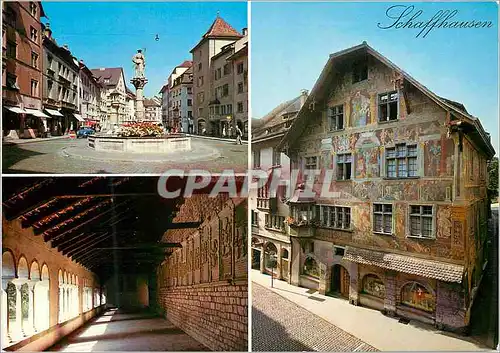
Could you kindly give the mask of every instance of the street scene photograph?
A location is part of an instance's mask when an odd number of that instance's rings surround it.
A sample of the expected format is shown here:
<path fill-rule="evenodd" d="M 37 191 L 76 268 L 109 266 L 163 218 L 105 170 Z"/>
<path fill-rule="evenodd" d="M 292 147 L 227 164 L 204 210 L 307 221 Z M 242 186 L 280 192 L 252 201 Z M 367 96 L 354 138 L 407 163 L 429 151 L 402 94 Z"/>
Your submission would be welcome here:
<path fill-rule="evenodd" d="M 331 2 L 286 3 L 254 2 L 250 5 L 252 45 L 251 110 L 251 166 L 272 178 L 249 191 L 251 233 L 252 351 L 489 351 L 498 348 L 498 40 L 498 8 L 496 3 L 353 3 Z"/>
<path fill-rule="evenodd" d="M 229 168 L 242 173 L 247 169 L 248 152 L 248 45 L 247 4 L 243 2 L 163 2 L 151 3 L 129 2 L 2 2 L 3 33 L 2 120 L 3 131 L 2 154 L 3 173 L 28 174 L 34 173 L 53 174 L 136 173 L 159 174 L 173 168 L 182 170 L 201 169 L 216 173 Z"/>
<path fill-rule="evenodd" d="M 63 176 L 49 177 L 3 177 L 2 210 L 2 278 L 1 339 L 2 351 L 62 351 L 66 352 L 141 351 L 248 351 L 247 198 L 230 197 L 226 192 L 209 197 L 213 183 L 187 197 L 165 198 L 158 195 L 158 177 L 69 177 Z M 164 186 L 171 189 L 186 187 L 186 182 L 180 178 L 172 178 Z"/>

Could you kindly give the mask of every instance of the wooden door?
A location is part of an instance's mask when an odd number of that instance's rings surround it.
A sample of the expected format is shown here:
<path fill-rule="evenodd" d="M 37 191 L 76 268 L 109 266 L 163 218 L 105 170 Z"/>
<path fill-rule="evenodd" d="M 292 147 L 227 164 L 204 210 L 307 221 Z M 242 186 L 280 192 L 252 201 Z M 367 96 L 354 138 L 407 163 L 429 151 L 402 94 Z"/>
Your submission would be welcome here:
<path fill-rule="evenodd" d="M 340 294 L 344 297 L 348 298 L 349 296 L 350 277 L 347 271 L 344 267 L 340 266 Z"/>

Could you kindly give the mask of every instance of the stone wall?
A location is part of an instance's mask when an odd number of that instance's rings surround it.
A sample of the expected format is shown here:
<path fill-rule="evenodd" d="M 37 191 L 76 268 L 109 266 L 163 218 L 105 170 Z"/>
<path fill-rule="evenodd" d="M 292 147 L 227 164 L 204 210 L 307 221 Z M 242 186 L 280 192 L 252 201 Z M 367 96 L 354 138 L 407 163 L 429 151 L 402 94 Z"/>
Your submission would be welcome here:
<path fill-rule="evenodd" d="M 204 221 L 197 230 L 169 230 L 164 237 L 168 242 L 181 242 L 182 248 L 176 250 L 162 263 L 157 272 L 158 294 L 158 304 L 166 314 L 167 319 L 213 350 L 247 350 L 248 301 L 247 248 L 247 216 L 246 199 L 229 199 L 223 196 L 211 198 L 205 195 L 199 195 L 193 198 L 186 199 L 173 222 L 193 221 L 200 216 Z"/>

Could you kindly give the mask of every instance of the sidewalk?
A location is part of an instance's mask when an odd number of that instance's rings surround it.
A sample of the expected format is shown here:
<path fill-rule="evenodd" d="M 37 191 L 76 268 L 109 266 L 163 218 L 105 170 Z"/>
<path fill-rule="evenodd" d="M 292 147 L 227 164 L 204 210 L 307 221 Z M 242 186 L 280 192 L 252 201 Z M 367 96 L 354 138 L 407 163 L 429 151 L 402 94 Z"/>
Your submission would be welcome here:
<path fill-rule="evenodd" d="M 23 139 L 9 139 L 3 138 L 2 140 L 2 144 L 23 144 L 30 143 L 43 142 L 55 140 L 66 139 L 70 139 L 70 135 L 65 135 L 61 136 L 57 136 L 45 138 L 41 138 Z"/>
<path fill-rule="evenodd" d="M 236 144 L 236 139 L 224 138 L 208 136 L 203 135 L 189 134 L 186 133 L 185 135 L 190 137 L 195 138 L 205 139 L 222 141 L 229 142 Z M 246 140 L 242 140 L 242 144 L 248 144 L 248 141 Z"/>
<path fill-rule="evenodd" d="M 420 323 L 413 320 L 407 325 L 399 323 L 397 319 L 386 317 L 379 311 L 349 304 L 346 300 L 321 295 L 316 292 L 310 295 L 310 289 L 293 286 L 283 281 L 274 280 L 274 288 L 270 289 L 271 281 L 270 276 L 261 274 L 258 270 L 251 270 L 251 281 L 260 284 L 338 327 L 381 351 L 491 351 L 491 349 L 469 341 L 467 337 L 463 337 L 447 332 L 437 330 L 431 326 Z"/>

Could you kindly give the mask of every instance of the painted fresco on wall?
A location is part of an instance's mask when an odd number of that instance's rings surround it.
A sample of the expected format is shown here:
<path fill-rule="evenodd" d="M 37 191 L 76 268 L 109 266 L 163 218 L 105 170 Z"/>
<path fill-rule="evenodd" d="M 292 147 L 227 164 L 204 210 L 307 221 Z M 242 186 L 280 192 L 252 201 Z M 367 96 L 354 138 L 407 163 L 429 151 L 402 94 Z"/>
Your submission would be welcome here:
<path fill-rule="evenodd" d="M 338 153 L 345 152 L 351 150 L 355 148 L 357 134 L 352 134 L 350 135 L 345 135 L 335 136 L 332 138 L 333 144 L 333 150 Z"/>
<path fill-rule="evenodd" d="M 395 206 L 395 215 L 396 219 L 395 226 L 395 232 L 396 236 L 404 237 L 405 235 L 405 222 L 406 216 L 405 218 L 406 210 L 406 205 L 404 204 L 397 203 Z"/>
<path fill-rule="evenodd" d="M 362 93 L 358 91 L 351 100 L 351 126 L 355 127 L 359 127 L 366 126 L 370 121 L 370 98 L 368 94 Z"/>
<path fill-rule="evenodd" d="M 426 176 L 440 176 L 441 148 L 441 140 L 434 140 L 432 141 L 426 141 L 424 149 L 424 172 Z"/>
<path fill-rule="evenodd" d="M 447 206 L 439 206 L 437 212 L 437 231 L 436 238 L 444 238 L 451 239 L 452 228 L 451 213 L 451 208 Z"/>
<path fill-rule="evenodd" d="M 355 160 L 356 171 L 355 178 L 370 178 L 379 177 L 380 173 L 380 156 L 378 148 L 365 148 L 357 150 L 356 155 L 356 162 Z"/>
<path fill-rule="evenodd" d="M 421 183 L 420 190 L 420 197 L 422 201 L 445 201 L 446 199 L 447 188 L 449 188 L 449 192 L 451 195 L 451 182 L 441 181 L 426 181 Z"/>
<path fill-rule="evenodd" d="M 394 183 L 382 185 L 381 186 L 383 190 L 383 200 L 393 200 L 397 201 L 404 200 L 418 200 L 418 184 L 414 182 L 397 182 L 399 183 Z"/>

